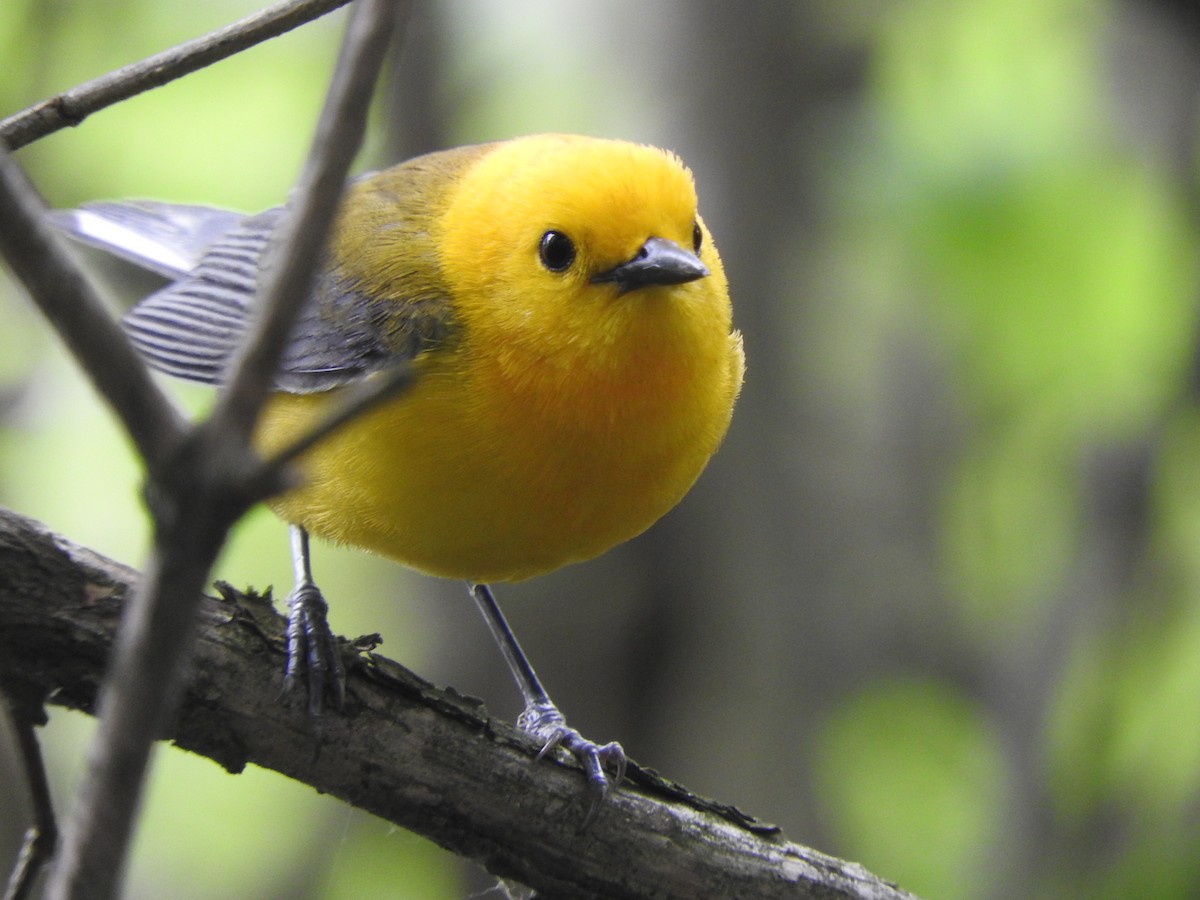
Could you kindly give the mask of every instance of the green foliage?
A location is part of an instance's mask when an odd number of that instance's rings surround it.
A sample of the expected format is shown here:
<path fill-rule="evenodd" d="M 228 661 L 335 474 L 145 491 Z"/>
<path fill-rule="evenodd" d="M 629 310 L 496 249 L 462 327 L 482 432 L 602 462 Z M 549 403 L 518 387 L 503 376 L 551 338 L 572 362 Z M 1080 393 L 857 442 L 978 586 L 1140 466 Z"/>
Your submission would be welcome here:
<path fill-rule="evenodd" d="M 931 332 L 960 416 L 958 446 L 939 486 L 940 583 L 962 629 L 960 652 L 1014 686 L 1002 672 L 1038 645 L 1040 631 L 1058 621 L 1072 639 L 1052 649 L 1063 676 L 1045 699 L 1045 739 L 1026 739 L 1039 755 L 1026 777 L 1048 786 L 1055 830 L 1042 849 L 1048 868 L 1036 880 L 1047 896 L 1193 896 L 1199 883 L 1195 856 L 1200 769 L 1200 425 L 1184 400 L 1196 346 L 1196 227 L 1169 170 L 1114 125 L 1103 53 L 1113 21 L 1107 3 L 929 1 L 895 6 L 880 29 L 871 85 L 880 140 L 853 172 L 858 184 L 846 230 L 885 247 L 866 256 L 888 260 L 892 282 L 921 296 L 907 312 Z M 836 810 L 840 836 L 864 858 L 928 897 L 972 897 L 983 848 L 1010 812 L 994 789 L 1014 763 L 981 726 L 979 708 L 947 701 L 946 687 L 882 683 L 841 707 L 822 735 L 822 795 Z M 1151 456 L 1148 534 L 1143 547 L 1095 544 L 1095 493 L 1111 489 L 1088 478 L 1096 455 L 1140 452 Z M 990 790 L 948 791 L 969 740 L 975 740 L 972 779 Z M 1089 573 L 1122 558 L 1140 563 L 1131 582 L 1114 586 Z M 930 744 L 915 748 L 911 732 Z"/>
<path fill-rule="evenodd" d="M 1003 804 L 1003 756 L 982 710 L 942 684 L 930 681 L 879 681 L 844 704 L 821 731 L 816 768 L 817 785 L 829 810 L 840 854 L 860 860 L 872 870 L 884 872 L 921 896 L 961 898 L 986 897 L 987 848 L 995 841 L 999 827 L 995 810 Z"/>
<path fill-rule="evenodd" d="M 1096 821 L 1111 822 L 1118 850 L 1100 871 L 1086 874 L 1098 896 L 1191 896 L 1200 877 L 1194 854 L 1197 800 L 1200 796 L 1200 717 L 1191 714 L 1200 701 L 1200 558 L 1195 549 L 1200 538 L 1200 471 L 1196 464 L 1196 447 L 1200 445 L 1200 416 L 1193 409 L 1175 415 L 1163 437 L 1155 474 L 1153 557 L 1156 576 L 1133 589 L 1128 618 L 1100 623 L 1072 649 L 1068 667 L 1052 705 L 1047 750 L 1057 813 L 1067 834 L 1085 833 Z"/>

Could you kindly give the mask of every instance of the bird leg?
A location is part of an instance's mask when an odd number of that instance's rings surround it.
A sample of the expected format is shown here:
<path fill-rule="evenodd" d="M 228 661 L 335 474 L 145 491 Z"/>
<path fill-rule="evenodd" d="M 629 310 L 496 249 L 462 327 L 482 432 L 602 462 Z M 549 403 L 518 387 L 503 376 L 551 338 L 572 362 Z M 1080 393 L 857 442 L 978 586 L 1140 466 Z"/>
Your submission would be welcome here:
<path fill-rule="evenodd" d="M 583 736 L 575 729 L 567 725 L 565 718 L 548 696 L 501 611 L 488 585 L 478 583 L 470 585 L 470 590 L 492 633 L 524 698 L 525 708 L 516 721 L 519 727 L 542 743 L 538 759 L 560 747 L 578 759 L 585 769 L 592 799 L 582 827 L 590 823 L 607 793 L 623 779 L 627 760 L 621 745 L 616 742 L 599 745 Z M 607 765 L 613 772 L 611 780 L 604 770 Z"/>
<path fill-rule="evenodd" d="M 327 619 L 328 605 L 312 577 L 308 532 L 300 525 L 290 525 L 290 531 L 296 584 L 288 597 L 287 660 L 284 681 L 284 692 L 291 692 L 304 682 L 307 688 L 309 710 L 314 716 L 322 713 L 327 693 L 338 710 L 343 706 L 345 691 L 345 673 L 336 639 L 329 627 Z"/>

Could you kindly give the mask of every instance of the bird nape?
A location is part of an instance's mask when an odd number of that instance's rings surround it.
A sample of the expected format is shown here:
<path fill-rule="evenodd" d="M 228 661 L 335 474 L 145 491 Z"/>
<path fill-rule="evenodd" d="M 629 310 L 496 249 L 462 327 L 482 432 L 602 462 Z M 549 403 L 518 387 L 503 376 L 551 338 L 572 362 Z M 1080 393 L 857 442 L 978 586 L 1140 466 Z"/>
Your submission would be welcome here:
<path fill-rule="evenodd" d="M 593 794 L 589 817 L 626 768 L 619 743 L 596 744 L 568 725 L 537 677 L 497 605 L 488 583 L 521 580 L 596 556 L 643 531 L 681 500 L 717 448 L 728 427 L 745 366 L 721 261 L 698 210 L 692 175 L 673 154 L 645 145 L 566 135 L 540 135 L 431 153 L 349 183 L 314 283 L 290 337 L 254 440 L 267 456 L 312 430 L 358 384 L 410 365 L 412 386 L 341 427 L 298 458 L 300 483 L 269 503 L 291 528 L 296 584 L 289 598 L 287 684 L 305 683 L 313 713 L 343 698 L 344 669 L 309 562 L 309 534 L 363 548 L 432 575 L 466 580 L 525 698 L 518 724 L 542 743 L 542 755 L 560 747 L 583 762 Z M 253 319 L 263 252 L 285 209 L 249 216 L 203 207 L 140 201 L 95 203 L 51 216 L 66 232 L 170 279 L 123 317 L 126 333 L 151 366 L 179 378 L 220 386 Z"/>

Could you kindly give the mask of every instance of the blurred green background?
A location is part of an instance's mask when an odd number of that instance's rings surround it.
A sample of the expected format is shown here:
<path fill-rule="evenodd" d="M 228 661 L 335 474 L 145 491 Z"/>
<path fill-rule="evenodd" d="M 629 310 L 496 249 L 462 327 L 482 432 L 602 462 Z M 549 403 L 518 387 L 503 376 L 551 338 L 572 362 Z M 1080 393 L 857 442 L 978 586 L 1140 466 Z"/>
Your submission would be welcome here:
<path fill-rule="evenodd" d="M 858 861 L 926 898 L 1185 898 L 1200 895 L 1200 411 L 1197 406 L 1197 101 L 1200 96 L 1200 15 L 1193 1 L 963 0 L 649 3 L 643 2 L 421 2 L 378 100 L 363 170 L 430 149 L 539 131 L 581 131 L 675 148 L 695 170 L 705 215 L 725 258 L 749 360 L 748 380 L 727 443 L 689 498 L 649 533 L 600 559 L 499 593 L 549 689 L 579 728 L 696 789 L 781 824 L 791 838 Z M 451 898 L 488 890 L 493 880 L 428 843 L 266 771 L 231 777 L 209 761 L 161 747 L 127 889 L 131 898 Z M 340 14 L 114 108 L 20 151 L 18 158 L 55 206 L 131 195 L 254 209 L 282 202 L 303 158 L 341 31 Z M 136 565 L 147 547 L 137 468 L 110 418 L 17 288 L 0 281 L 0 501 L 108 554 Z M 0 7 L 0 116 L 255 10 L 246 0 L 183 4 L 162 0 L 6 0 Z M 492 712 L 512 719 L 520 704 L 461 585 L 423 578 L 362 554 L 319 547 L 316 563 L 340 633 L 383 632 L 384 651 L 431 679 L 485 698 Z M 216 574 L 233 582 L 286 589 L 290 576 L 285 528 L 262 511 L 240 527 Z M 56 710 L 44 736 L 61 808 L 78 782 L 92 721 Z M 6 740 L 0 740 L 0 860 L 12 859 L 27 813 Z M 204 391 L 178 392 L 191 409 L 203 409 Z"/>

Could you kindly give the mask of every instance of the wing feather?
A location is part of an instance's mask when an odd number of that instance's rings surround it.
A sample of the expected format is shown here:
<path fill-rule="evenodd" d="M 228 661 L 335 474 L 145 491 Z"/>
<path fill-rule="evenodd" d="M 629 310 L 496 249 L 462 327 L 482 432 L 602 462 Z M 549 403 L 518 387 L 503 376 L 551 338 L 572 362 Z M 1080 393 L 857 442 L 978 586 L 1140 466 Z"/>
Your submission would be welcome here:
<path fill-rule="evenodd" d="M 351 228 L 378 254 L 380 246 L 413 261 L 411 265 L 372 267 L 371 259 L 343 259 L 323 265 L 295 325 L 274 383 L 278 389 L 299 393 L 324 391 L 359 381 L 444 341 L 454 333 L 453 309 L 433 245 L 432 219 L 439 212 L 437 187 L 486 149 L 481 146 L 427 155 L 387 171 L 361 177 L 350 188 L 357 200 L 343 208 L 339 226 Z M 285 210 L 281 206 L 251 217 L 218 209 L 140 201 L 93 203 L 74 211 L 53 213 L 54 221 L 69 234 L 173 280 L 126 312 L 122 323 L 136 347 L 154 368 L 183 379 L 220 386 L 227 378 L 232 360 L 253 321 L 263 254 Z"/>
<path fill-rule="evenodd" d="M 86 204 L 75 210 L 51 211 L 50 218 L 57 226 L 80 242 L 97 247 L 141 267 L 171 279 L 182 277 L 194 269 L 209 246 L 245 217 L 241 213 L 204 206 L 172 204 L 152 201 L 101 201 Z"/>

